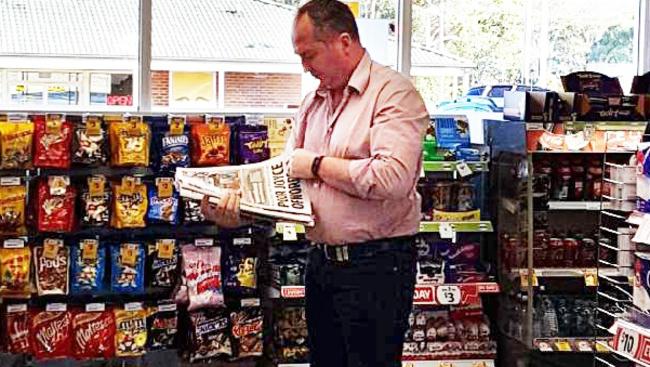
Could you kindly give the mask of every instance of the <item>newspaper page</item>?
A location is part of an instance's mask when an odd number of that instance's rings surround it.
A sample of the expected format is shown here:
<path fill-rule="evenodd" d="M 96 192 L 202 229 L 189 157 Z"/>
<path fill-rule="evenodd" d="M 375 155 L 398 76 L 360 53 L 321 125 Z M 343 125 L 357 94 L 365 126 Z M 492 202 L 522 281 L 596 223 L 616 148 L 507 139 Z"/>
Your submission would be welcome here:
<path fill-rule="evenodd" d="M 211 202 L 217 202 L 226 190 L 240 190 L 242 194 L 240 206 L 242 211 L 278 219 L 297 221 L 309 225 L 313 225 L 311 204 L 305 192 L 301 180 L 289 178 L 288 171 L 290 156 L 282 155 L 263 162 L 253 164 L 234 166 L 197 168 L 177 168 L 175 180 L 177 188 L 182 196 L 200 200 L 205 194 L 211 197 Z"/>

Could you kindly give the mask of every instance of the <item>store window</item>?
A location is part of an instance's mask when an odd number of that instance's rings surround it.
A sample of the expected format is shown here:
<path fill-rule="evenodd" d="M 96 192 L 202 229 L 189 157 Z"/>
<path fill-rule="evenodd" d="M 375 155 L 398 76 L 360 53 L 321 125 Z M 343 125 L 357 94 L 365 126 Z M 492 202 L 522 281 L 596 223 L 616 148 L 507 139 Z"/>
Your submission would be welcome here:
<path fill-rule="evenodd" d="M 79 105 L 79 95 L 83 79 L 82 73 L 61 72 L 53 71 L 25 71 L 9 70 L 7 73 L 7 93 L 11 104 L 26 105 Z"/>
<path fill-rule="evenodd" d="M 217 91 L 216 84 L 216 77 L 215 73 L 209 72 L 171 72 L 171 96 L 172 106 L 181 107 L 216 107 L 216 95 Z"/>
<path fill-rule="evenodd" d="M 90 76 L 90 105 L 118 106 L 133 106 L 133 74 L 111 73 L 92 73 Z"/>
<path fill-rule="evenodd" d="M 625 0 L 618 2 L 603 0 L 586 0 L 564 1 L 556 0 L 532 1 L 509 0 L 413 0 L 412 76 L 430 111 L 450 112 L 454 102 L 460 108 L 477 111 L 491 111 L 503 106 L 503 94 L 506 90 L 531 88 L 561 90 L 560 76 L 576 71 L 591 70 L 620 78 L 625 92 L 629 91 L 630 80 L 635 73 L 633 49 L 635 17 L 638 11 L 639 0 Z M 481 96 L 495 105 L 487 105 L 466 97 Z"/>

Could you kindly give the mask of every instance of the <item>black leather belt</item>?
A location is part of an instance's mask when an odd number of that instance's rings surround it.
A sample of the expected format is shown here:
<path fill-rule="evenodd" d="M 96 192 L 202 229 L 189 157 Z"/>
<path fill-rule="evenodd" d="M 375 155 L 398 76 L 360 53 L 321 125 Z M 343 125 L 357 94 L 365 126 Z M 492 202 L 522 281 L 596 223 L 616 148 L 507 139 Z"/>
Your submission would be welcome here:
<path fill-rule="evenodd" d="M 325 258 L 330 261 L 339 262 L 349 262 L 359 258 L 363 258 L 375 256 L 379 252 L 414 249 L 414 236 L 403 236 L 385 239 L 373 240 L 361 243 L 345 245 L 330 245 L 319 243 L 314 243 L 314 247 L 322 252 Z"/>

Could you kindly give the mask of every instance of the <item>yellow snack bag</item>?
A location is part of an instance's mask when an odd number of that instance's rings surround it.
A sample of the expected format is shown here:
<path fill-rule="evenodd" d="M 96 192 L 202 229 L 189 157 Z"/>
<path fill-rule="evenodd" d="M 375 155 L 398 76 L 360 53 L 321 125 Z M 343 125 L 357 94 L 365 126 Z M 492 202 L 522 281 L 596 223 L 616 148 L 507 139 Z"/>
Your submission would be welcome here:
<path fill-rule="evenodd" d="M 148 207 L 147 188 L 145 184 L 139 183 L 130 183 L 131 178 L 125 178 L 122 183 L 113 185 L 113 208 L 111 220 L 111 225 L 115 228 L 121 229 L 124 228 L 142 228 L 146 226 L 145 218 Z"/>
<path fill-rule="evenodd" d="M 26 186 L 16 185 L 14 186 L 0 186 L 0 235 L 23 235 L 26 231 L 25 223 L 26 205 Z"/>
<path fill-rule="evenodd" d="M 115 337 L 115 352 L 116 356 L 121 357 L 139 356 L 144 354 L 147 337 L 147 327 L 146 323 L 147 311 L 143 310 L 129 311 L 128 310 L 114 310 L 116 330 Z"/>
<path fill-rule="evenodd" d="M 0 122 L 0 168 L 5 169 L 22 169 L 31 168 L 32 158 L 32 144 L 34 132 L 34 123 L 27 121 L 20 122 Z"/>
<path fill-rule="evenodd" d="M 5 296 L 25 296 L 30 294 L 30 277 L 31 253 L 29 248 L 24 247 L 22 248 L 4 248 L 0 249 L 0 272 L 1 276 L 0 285 L 0 295 Z"/>
<path fill-rule="evenodd" d="M 145 167 L 149 165 L 149 148 L 151 137 L 151 133 L 148 125 L 140 120 L 133 120 L 125 122 L 112 122 L 109 126 L 109 133 L 111 152 L 111 162 L 113 166 L 143 166 Z"/>

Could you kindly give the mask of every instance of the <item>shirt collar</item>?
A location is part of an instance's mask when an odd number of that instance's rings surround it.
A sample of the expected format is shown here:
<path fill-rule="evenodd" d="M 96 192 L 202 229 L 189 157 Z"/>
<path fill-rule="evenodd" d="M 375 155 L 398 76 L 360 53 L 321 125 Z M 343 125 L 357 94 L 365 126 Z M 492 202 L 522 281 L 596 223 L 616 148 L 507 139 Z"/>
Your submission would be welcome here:
<path fill-rule="evenodd" d="M 352 89 L 359 94 L 363 94 L 367 88 L 369 83 L 371 67 L 372 61 L 367 51 L 364 51 L 364 54 L 352 74 L 347 84 L 347 87 Z M 327 95 L 329 91 L 322 87 L 320 85 L 316 92 L 318 96 L 323 97 Z"/>

